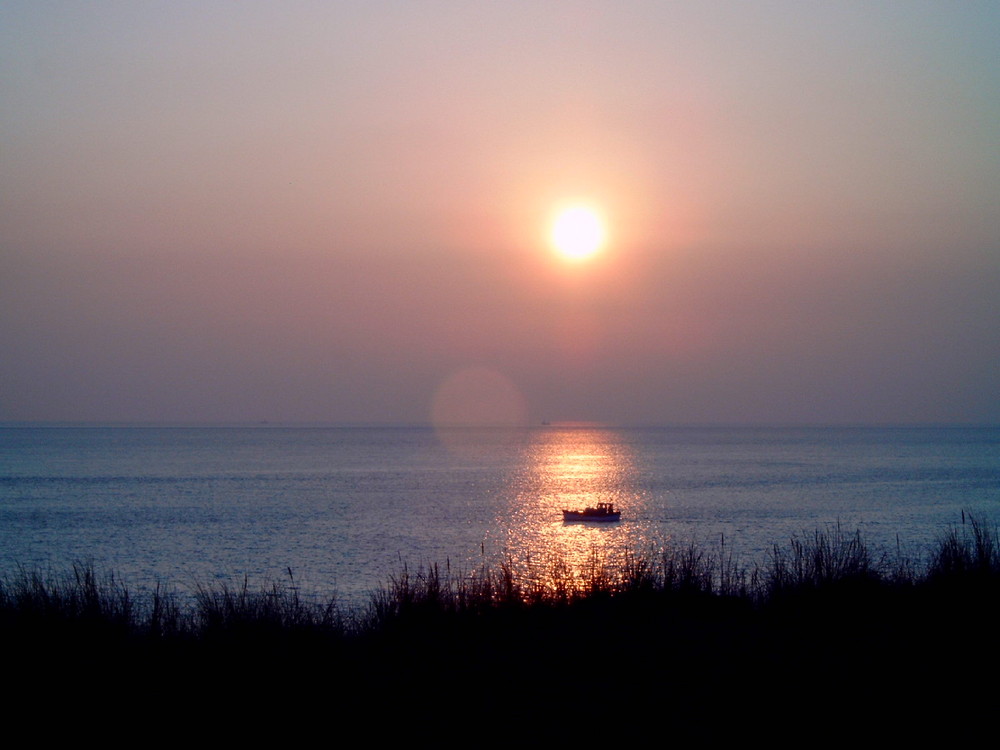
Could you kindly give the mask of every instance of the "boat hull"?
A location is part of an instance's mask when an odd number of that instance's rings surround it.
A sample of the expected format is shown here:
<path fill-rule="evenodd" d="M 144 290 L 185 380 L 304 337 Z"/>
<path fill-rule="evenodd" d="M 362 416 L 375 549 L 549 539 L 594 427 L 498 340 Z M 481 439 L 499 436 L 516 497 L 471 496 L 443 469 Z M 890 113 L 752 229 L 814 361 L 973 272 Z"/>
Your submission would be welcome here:
<path fill-rule="evenodd" d="M 564 522 L 615 522 L 620 521 L 621 513 L 617 512 L 598 514 L 590 514 L 579 511 L 575 511 L 563 510 L 563 518 Z"/>

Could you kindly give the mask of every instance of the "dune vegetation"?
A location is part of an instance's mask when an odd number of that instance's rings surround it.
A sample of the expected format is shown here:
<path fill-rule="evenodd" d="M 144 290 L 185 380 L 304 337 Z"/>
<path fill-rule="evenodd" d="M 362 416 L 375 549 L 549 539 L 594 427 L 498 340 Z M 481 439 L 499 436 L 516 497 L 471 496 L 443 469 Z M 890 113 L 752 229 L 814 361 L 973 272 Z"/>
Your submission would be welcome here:
<path fill-rule="evenodd" d="M 403 565 L 360 611 L 344 611 L 335 600 L 303 595 L 289 570 L 288 579 L 255 588 L 249 583 L 202 587 L 184 598 L 164 587 L 139 596 L 115 575 L 81 564 L 61 573 L 20 568 L 0 577 L 0 632 L 6 645 L 7 676 L 22 684 L 50 685 L 53 675 L 87 684 L 98 674 L 117 685 L 161 690 L 184 683 L 189 690 L 305 691 L 313 674 L 347 687 L 354 700 L 486 706 L 516 696 L 530 708 L 539 695 L 545 707 L 585 706 L 597 693 L 686 720 L 723 707 L 757 711 L 775 703 L 801 711 L 849 703 L 852 711 L 870 711 L 906 696 L 911 705 L 933 697 L 938 710 L 950 701 L 992 696 L 975 687 L 985 675 L 996 674 L 995 611 L 1000 600 L 1000 541 L 996 528 L 972 517 L 945 531 L 925 560 L 872 549 L 859 534 L 833 529 L 776 545 L 763 563 L 749 566 L 697 547 L 627 555 L 613 567 L 598 561 L 583 575 L 556 568 L 543 577 L 523 577 L 509 563 L 461 573 L 432 564 L 414 571 Z"/>

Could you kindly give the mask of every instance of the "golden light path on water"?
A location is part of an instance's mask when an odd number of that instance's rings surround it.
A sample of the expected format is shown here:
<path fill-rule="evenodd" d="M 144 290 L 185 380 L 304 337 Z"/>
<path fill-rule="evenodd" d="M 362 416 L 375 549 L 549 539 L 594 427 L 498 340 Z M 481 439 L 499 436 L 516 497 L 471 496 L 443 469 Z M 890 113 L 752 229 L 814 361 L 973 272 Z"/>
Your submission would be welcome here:
<path fill-rule="evenodd" d="M 585 585 L 593 575 L 619 572 L 625 553 L 641 551 L 651 543 L 645 511 L 646 502 L 634 456 L 623 435 L 613 430 L 582 427 L 555 427 L 539 431 L 526 453 L 526 464 L 511 501 L 511 517 L 505 553 L 517 574 L 543 586 Z M 592 507 L 605 502 L 611 502 L 622 514 L 620 522 L 563 522 L 562 510 Z"/>

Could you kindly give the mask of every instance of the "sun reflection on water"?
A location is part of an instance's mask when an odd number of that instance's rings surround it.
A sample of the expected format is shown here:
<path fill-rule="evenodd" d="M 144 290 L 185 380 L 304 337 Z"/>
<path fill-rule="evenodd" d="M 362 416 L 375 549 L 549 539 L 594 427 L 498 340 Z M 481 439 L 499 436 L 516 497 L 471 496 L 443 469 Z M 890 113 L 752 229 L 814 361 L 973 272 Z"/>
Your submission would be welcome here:
<path fill-rule="evenodd" d="M 554 585 L 553 578 L 570 579 L 578 584 L 601 572 L 606 565 L 616 569 L 626 551 L 637 551 L 647 543 L 649 536 L 644 512 L 645 498 L 641 490 L 633 454 L 623 435 L 612 430 L 580 427 L 554 427 L 539 431 L 527 451 L 524 471 L 516 485 L 511 502 L 511 516 L 505 555 L 521 574 L 543 585 Z M 609 523 L 563 523 L 562 509 L 578 510 L 608 502 L 622 512 L 621 521 Z"/>

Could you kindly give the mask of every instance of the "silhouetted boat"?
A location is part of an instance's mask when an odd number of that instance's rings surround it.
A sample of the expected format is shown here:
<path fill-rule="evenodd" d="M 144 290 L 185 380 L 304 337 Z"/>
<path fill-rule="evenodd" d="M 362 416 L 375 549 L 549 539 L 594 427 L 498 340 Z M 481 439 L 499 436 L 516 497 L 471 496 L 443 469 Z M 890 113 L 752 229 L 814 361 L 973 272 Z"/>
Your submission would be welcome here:
<path fill-rule="evenodd" d="M 564 522 L 580 521 L 597 522 L 612 522 L 619 521 L 621 517 L 620 511 L 616 511 L 612 503 L 598 503 L 596 507 L 587 507 L 582 511 L 562 509 Z"/>

